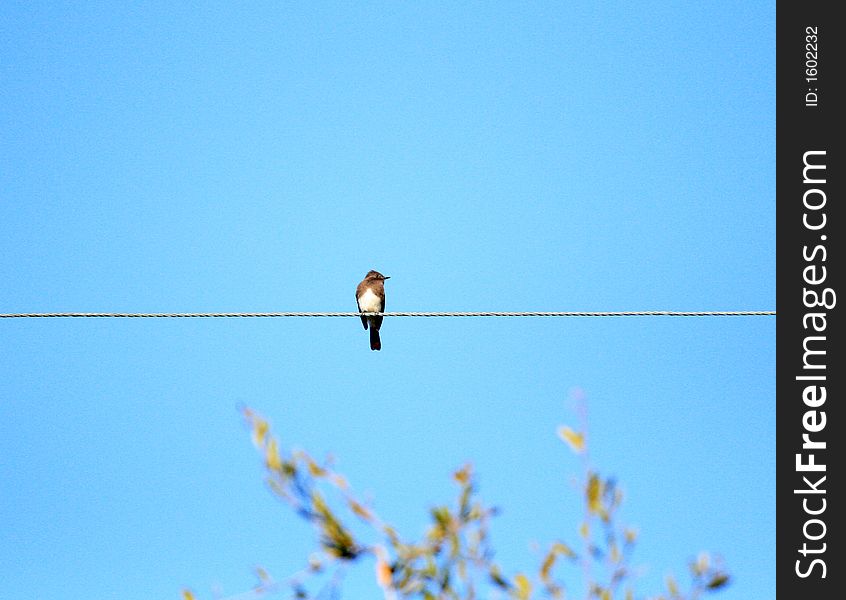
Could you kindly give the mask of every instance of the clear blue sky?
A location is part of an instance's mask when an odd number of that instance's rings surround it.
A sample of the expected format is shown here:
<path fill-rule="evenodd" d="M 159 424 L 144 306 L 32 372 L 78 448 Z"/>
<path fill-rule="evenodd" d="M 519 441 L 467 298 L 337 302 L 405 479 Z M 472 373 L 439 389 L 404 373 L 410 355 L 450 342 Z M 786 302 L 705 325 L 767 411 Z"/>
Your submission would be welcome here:
<path fill-rule="evenodd" d="M 354 311 L 354 286 L 371 267 L 388 275 L 388 311 L 771 310 L 775 308 L 775 3 L 425 3 L 193 5 L 168 2 L 109 4 L 2 2 L 0 20 L 0 312 L 81 311 Z M 645 565 L 639 592 L 656 594 L 666 573 L 684 576 L 687 561 L 703 549 L 723 556 L 735 580 L 723 600 L 775 597 L 775 321 L 774 317 L 692 319 L 385 319 L 382 353 L 372 352 L 357 319 L 156 320 L 1 320 L 0 332 L 0 598 L 167 600 L 188 586 L 204 599 L 249 590 L 255 564 L 281 578 L 298 569 L 312 546 L 310 529 L 270 495 L 237 407 L 245 403 L 270 418 L 283 443 L 334 456 L 352 484 L 409 538 L 422 533 L 429 505 L 453 498 L 449 473 L 468 459 L 476 465 L 483 499 L 503 509 L 492 530 L 500 562 L 515 569 L 537 568 L 533 542 L 576 541 L 581 512 L 570 483 L 580 465 L 554 433 L 558 424 L 576 422 L 568 392 L 581 387 L 589 399 L 592 459 L 603 473 L 616 475 L 627 495 L 622 517 L 641 531 L 634 563 Z M 370 565 L 363 565 L 343 597 L 377 597 Z M 567 580 L 579 590 L 577 570 Z"/>

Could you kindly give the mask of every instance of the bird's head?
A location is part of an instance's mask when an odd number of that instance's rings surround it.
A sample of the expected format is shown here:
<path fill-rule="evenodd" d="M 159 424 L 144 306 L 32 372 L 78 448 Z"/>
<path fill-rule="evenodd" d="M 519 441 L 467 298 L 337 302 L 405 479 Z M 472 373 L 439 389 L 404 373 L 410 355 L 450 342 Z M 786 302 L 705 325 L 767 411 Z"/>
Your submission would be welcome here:
<path fill-rule="evenodd" d="M 366 280 L 377 280 L 382 281 L 386 280 L 390 278 L 389 276 L 385 276 L 374 270 L 370 270 L 365 277 Z"/>

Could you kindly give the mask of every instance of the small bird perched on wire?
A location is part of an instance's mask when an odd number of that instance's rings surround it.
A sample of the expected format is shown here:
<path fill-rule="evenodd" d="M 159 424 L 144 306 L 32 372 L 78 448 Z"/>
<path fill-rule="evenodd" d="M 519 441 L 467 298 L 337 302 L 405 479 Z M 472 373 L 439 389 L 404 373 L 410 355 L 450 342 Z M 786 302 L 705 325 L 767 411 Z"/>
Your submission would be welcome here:
<path fill-rule="evenodd" d="M 384 281 L 390 278 L 372 269 L 358 285 L 356 291 L 356 299 L 359 312 L 363 313 L 370 312 L 385 312 L 385 296 Z M 383 320 L 383 316 L 366 316 L 362 315 L 361 319 L 365 330 L 370 329 L 370 344 L 371 350 L 381 350 L 381 343 L 379 331 Z"/>

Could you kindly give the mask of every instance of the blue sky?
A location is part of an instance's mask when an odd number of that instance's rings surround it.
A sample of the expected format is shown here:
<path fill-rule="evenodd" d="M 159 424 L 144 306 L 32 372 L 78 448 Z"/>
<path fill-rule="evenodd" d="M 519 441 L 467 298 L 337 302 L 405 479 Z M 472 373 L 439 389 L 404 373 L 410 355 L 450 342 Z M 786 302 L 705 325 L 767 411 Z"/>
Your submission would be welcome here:
<path fill-rule="evenodd" d="M 95 311 L 350 311 L 356 284 L 371 267 L 387 274 L 388 311 L 771 310 L 775 309 L 775 3 L 421 3 L 203 5 L 4 2 L 0 15 L 0 312 Z M 336 456 L 339 470 L 410 538 L 423 532 L 428 507 L 453 497 L 449 474 L 467 460 L 474 462 L 484 500 L 503 509 L 492 528 L 500 562 L 513 569 L 537 568 L 532 544 L 575 539 L 581 513 L 571 483 L 580 465 L 554 433 L 559 423 L 577 424 L 569 393 L 579 387 L 589 398 L 591 459 L 603 473 L 616 475 L 627 495 L 622 517 L 641 531 L 634 562 L 645 565 L 638 591 L 657 594 L 665 574 L 684 575 L 686 562 L 703 549 L 722 555 L 735 580 L 720 597 L 730 600 L 775 596 L 775 319 L 743 318 L 537 319 L 385 319 L 382 353 L 371 352 L 359 321 L 351 319 L 125 320 L 2 320 L 0 328 L 0 597 L 174 599 L 186 585 L 204 599 L 248 590 L 255 564 L 281 578 L 299 569 L 312 546 L 310 529 L 270 496 L 237 406 L 247 404 L 271 420 L 284 445 Z M 349 579 L 346 598 L 376 594 L 370 565 Z"/>

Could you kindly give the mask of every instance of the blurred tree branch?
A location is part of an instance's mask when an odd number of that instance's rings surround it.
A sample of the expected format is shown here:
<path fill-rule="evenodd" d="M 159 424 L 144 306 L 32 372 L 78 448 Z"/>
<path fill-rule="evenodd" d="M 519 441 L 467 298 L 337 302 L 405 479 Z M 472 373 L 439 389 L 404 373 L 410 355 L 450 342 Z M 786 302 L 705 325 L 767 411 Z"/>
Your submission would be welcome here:
<path fill-rule="evenodd" d="M 581 428 L 559 427 L 558 435 L 582 460 L 583 472 L 580 484 L 586 514 L 579 528 L 580 551 L 562 540 L 551 541 L 535 573 L 507 573 L 493 559 L 494 553 L 489 543 L 489 527 L 497 509 L 485 505 L 477 498 L 473 470 L 468 463 L 452 474 L 459 489 L 455 503 L 430 508 L 430 525 L 422 539 L 406 540 L 353 492 L 344 477 L 334 470 L 330 461 L 319 462 L 303 451 L 283 452 L 267 421 L 246 407 L 242 413 L 251 431 L 253 442 L 263 456 L 267 481 L 272 492 L 315 528 L 319 549 L 308 560 L 305 569 L 282 584 L 273 580 L 262 568 L 257 570 L 259 582 L 251 593 L 258 597 L 289 588 L 296 599 L 332 598 L 339 588 L 345 569 L 366 555 L 375 560 L 375 579 L 387 600 L 414 599 L 429 600 L 473 600 L 479 597 L 525 600 L 541 597 L 559 599 L 582 596 L 585 600 L 635 600 L 634 582 L 637 575 L 630 562 L 638 535 L 635 529 L 619 524 L 617 515 L 624 496 L 614 479 L 604 477 L 592 468 L 587 457 L 586 415 L 581 410 Z M 694 600 L 725 587 L 730 578 L 720 561 L 703 552 L 690 565 L 690 583 L 684 591 L 674 577 L 666 577 L 664 592 L 646 598 L 653 600 Z M 582 591 L 579 595 L 566 585 L 555 569 L 563 561 L 582 566 Z M 183 590 L 184 600 L 196 600 L 191 590 Z"/>

